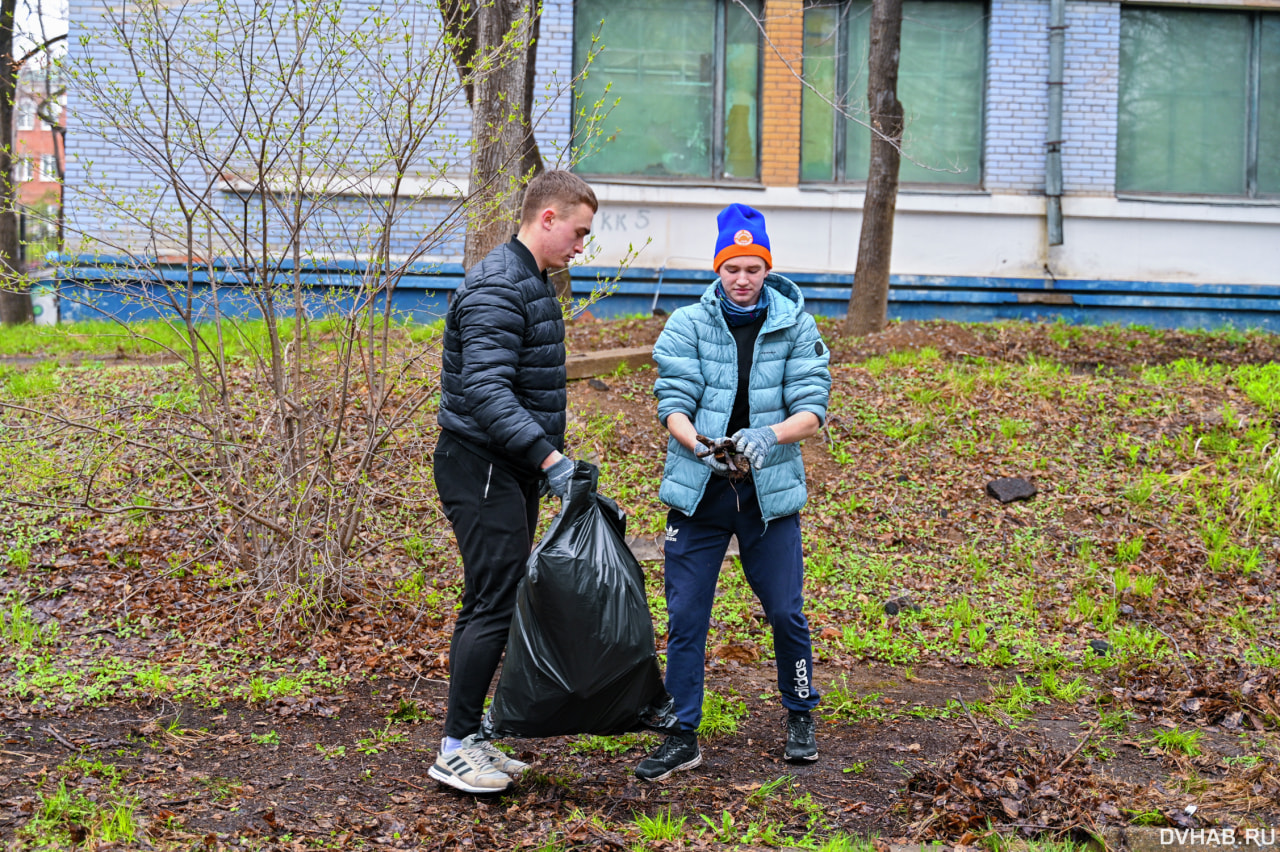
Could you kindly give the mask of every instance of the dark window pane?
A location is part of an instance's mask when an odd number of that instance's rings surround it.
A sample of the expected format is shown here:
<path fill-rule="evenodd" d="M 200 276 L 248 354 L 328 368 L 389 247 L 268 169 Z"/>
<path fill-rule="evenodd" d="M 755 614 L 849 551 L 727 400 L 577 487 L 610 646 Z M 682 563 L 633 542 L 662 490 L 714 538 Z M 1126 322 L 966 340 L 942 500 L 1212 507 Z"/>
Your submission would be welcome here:
<path fill-rule="evenodd" d="M 1257 184 L 1259 194 L 1280 195 L 1280 15 L 1263 15 L 1261 22 L 1261 76 L 1259 90 L 1259 122 Z"/>
<path fill-rule="evenodd" d="M 760 31 L 756 21 L 760 13 L 758 0 L 748 0 L 745 8 L 732 0 L 727 3 L 726 17 L 724 169 L 726 177 L 752 179 L 758 175 L 758 160 Z"/>
<path fill-rule="evenodd" d="M 596 140 L 597 149 L 578 164 L 580 172 L 599 174 L 710 177 L 714 66 L 715 3 L 684 0 L 645 0 L 641 2 L 616 3 L 611 0 L 578 0 L 575 13 L 575 64 L 581 68 L 601 20 L 605 21 L 600 36 L 603 48 L 578 88 L 580 109 L 603 99 L 606 108 L 619 101 L 600 126 L 606 138 Z M 582 145 L 580 126 L 574 142 Z"/>
<path fill-rule="evenodd" d="M 844 95 L 850 119 L 846 121 L 845 174 L 847 180 L 866 181 L 869 169 L 870 133 L 866 125 L 869 120 L 867 109 L 867 89 L 869 73 L 869 38 L 871 7 L 869 0 L 856 0 L 847 6 L 847 45 L 845 90 Z"/>
<path fill-rule="evenodd" d="M 1215 194 L 1244 194 L 1250 21 L 1247 14 L 1198 10 L 1165 10 L 1124 7 L 1121 26 L 1117 169 L 1117 190 Z"/>
<path fill-rule="evenodd" d="M 803 76 L 807 84 L 802 91 L 801 166 L 801 181 L 830 181 L 834 179 L 834 128 L 835 114 L 830 104 L 837 98 L 835 82 L 836 73 L 837 33 L 840 12 L 837 7 L 828 5 L 806 9 L 804 17 Z"/>
<path fill-rule="evenodd" d="M 905 183 L 945 183 L 975 185 L 981 182 L 982 106 L 985 54 L 985 5 L 964 0 L 905 0 L 901 46 L 898 96 L 904 107 L 906 122 L 900 180 Z M 853 182 L 867 179 L 871 135 L 866 123 L 870 12 L 870 0 L 854 0 L 842 7 L 847 19 L 847 62 L 843 93 L 850 118 L 846 124 L 845 177 Z M 804 125 L 815 153 L 819 147 L 817 121 Z M 806 17 L 806 75 L 809 67 L 809 17 L 831 8 L 808 10 Z M 816 180 L 818 156 L 813 154 L 815 177 L 805 170 L 809 160 L 802 158 L 802 177 Z M 813 29 L 821 31 L 817 20 Z"/>
<path fill-rule="evenodd" d="M 940 183 L 977 185 L 980 181 L 982 96 L 984 81 L 984 10 L 979 4 L 946 0 L 905 1 L 898 96 L 905 110 L 904 153 L 899 177 L 902 182 Z"/>

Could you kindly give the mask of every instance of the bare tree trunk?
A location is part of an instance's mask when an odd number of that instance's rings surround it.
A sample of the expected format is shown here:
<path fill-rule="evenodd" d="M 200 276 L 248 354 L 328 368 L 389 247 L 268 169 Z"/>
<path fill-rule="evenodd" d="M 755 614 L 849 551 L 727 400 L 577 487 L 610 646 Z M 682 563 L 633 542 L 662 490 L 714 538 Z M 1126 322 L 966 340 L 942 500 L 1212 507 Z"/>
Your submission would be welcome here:
<path fill-rule="evenodd" d="M 886 324 L 890 269 L 903 122 L 903 108 L 896 95 L 898 75 L 903 0 L 873 0 L 870 27 L 868 102 L 872 133 L 869 170 L 854 285 L 844 329 L 845 335 L 858 336 L 881 330 Z"/>
<path fill-rule="evenodd" d="M 470 190 L 476 201 L 465 241 L 464 266 L 468 269 L 497 245 L 509 239 L 517 227 L 526 180 L 544 168 L 531 125 L 536 49 L 541 14 L 536 0 L 487 0 L 472 14 L 464 4 L 441 0 L 440 5 L 452 39 L 451 50 L 465 83 L 472 109 L 472 128 L 475 147 L 471 161 Z M 492 63 L 492 58 L 513 31 L 520 49 L 513 53 L 503 51 L 500 62 Z"/>
<path fill-rule="evenodd" d="M 30 297 L 23 282 L 19 265 L 19 239 L 16 206 L 16 190 L 13 177 L 15 137 L 13 121 L 16 89 L 17 67 L 13 53 L 14 17 L 17 0 L 0 0 L 0 143 L 0 249 L 0 321 L 7 325 L 33 321 L 33 312 Z"/>

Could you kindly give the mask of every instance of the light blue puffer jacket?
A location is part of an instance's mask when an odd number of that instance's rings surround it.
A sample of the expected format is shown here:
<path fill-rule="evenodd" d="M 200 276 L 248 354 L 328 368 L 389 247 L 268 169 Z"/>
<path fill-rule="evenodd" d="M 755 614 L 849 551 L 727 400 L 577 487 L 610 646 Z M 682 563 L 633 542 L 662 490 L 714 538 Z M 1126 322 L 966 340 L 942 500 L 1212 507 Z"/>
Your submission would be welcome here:
<path fill-rule="evenodd" d="M 696 304 L 676 310 L 665 326 L 652 352 L 660 373 L 653 390 L 658 399 L 658 418 L 664 425 L 670 413 L 681 412 L 690 418 L 700 434 L 714 439 L 725 435 L 737 390 L 737 346 L 720 309 L 712 283 Z M 793 281 L 771 272 L 764 282 L 771 290 L 767 317 L 756 340 L 749 386 L 751 427 L 776 425 L 795 413 L 809 411 L 825 422 L 830 388 L 829 351 L 821 339 L 813 317 L 803 311 L 803 296 Z M 777 445 L 768 456 L 764 468 L 753 473 L 764 522 L 796 513 L 808 499 L 800 444 Z M 686 514 L 693 515 L 713 472 L 673 438 L 669 439 L 667 458 L 659 496 L 664 503 Z"/>

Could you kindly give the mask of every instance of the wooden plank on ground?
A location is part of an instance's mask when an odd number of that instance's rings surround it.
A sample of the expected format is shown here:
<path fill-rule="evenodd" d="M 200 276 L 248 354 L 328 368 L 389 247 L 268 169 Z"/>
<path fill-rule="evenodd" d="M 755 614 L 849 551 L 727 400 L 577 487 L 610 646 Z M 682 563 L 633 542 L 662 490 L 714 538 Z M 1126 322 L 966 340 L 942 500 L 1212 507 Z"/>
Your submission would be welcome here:
<path fill-rule="evenodd" d="M 654 364 L 652 357 L 652 346 L 642 346 L 611 349 L 571 354 L 566 358 L 567 377 L 572 380 L 610 374 L 623 364 L 632 369 Z"/>

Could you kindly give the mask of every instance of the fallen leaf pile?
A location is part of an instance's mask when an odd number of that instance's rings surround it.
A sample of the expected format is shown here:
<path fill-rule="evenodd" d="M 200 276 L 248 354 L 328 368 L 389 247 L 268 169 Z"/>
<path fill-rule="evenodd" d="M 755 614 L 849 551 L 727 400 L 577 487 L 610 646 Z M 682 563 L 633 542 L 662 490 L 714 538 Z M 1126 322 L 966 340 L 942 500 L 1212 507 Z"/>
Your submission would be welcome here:
<path fill-rule="evenodd" d="M 905 791 L 915 841 L 960 838 L 960 843 L 971 843 L 981 833 L 993 828 L 1014 828 L 1027 836 L 1095 829 L 1110 814 L 1120 817 L 1111 784 L 1052 748 L 1035 744 L 1016 746 L 1004 740 L 997 742 L 975 741 L 970 738 L 944 767 L 919 770 L 908 780 Z"/>

